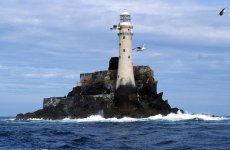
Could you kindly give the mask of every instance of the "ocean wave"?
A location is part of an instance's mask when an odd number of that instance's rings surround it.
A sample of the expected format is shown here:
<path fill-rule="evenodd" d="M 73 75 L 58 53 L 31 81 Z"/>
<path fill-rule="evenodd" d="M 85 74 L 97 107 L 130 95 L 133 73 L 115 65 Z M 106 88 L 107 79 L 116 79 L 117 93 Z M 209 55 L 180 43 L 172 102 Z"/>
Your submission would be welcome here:
<path fill-rule="evenodd" d="M 74 119 L 66 118 L 61 121 L 69 122 L 67 121 L 71 122 L 73 121 L 80 122 L 133 122 L 140 121 L 140 119 L 138 118 L 122 117 L 124 118 L 104 118 L 103 116 L 99 115 L 92 115 L 86 118 L 76 119 Z"/>
<path fill-rule="evenodd" d="M 61 120 L 50 120 L 39 118 L 30 118 L 26 120 L 29 121 L 42 121 L 61 122 L 128 122 L 147 121 L 179 121 L 194 120 L 213 121 L 230 120 L 230 117 L 215 116 L 211 115 L 203 114 L 196 114 L 184 113 L 178 112 L 177 114 L 171 113 L 165 116 L 161 115 L 161 114 L 153 116 L 151 116 L 147 118 L 133 118 L 129 117 L 117 118 L 104 118 L 103 116 L 99 115 L 92 115 L 86 118 L 76 119 L 69 118 L 65 118 Z M 6 118 L 3 120 L 15 120 L 15 118 L 10 118 L 6 119 Z"/>
<path fill-rule="evenodd" d="M 216 116 L 204 114 L 196 114 L 182 113 L 178 112 L 177 114 L 172 113 L 167 115 L 167 116 L 158 115 L 154 116 L 152 116 L 146 119 L 153 120 L 159 120 L 174 121 L 191 120 L 196 120 L 213 121 L 217 121 L 226 120 L 230 119 L 226 117 Z"/>
<path fill-rule="evenodd" d="M 30 118 L 26 120 L 35 121 L 42 121 L 46 119 L 40 118 Z"/>
<path fill-rule="evenodd" d="M 0 117 L 0 120 L 3 121 L 14 121 L 16 119 L 13 117 Z"/>
<path fill-rule="evenodd" d="M 146 121 L 175 121 L 192 120 L 197 120 L 210 121 L 214 121 L 229 120 L 230 118 L 218 116 L 214 116 L 205 114 L 196 114 L 182 113 L 178 112 L 177 114 L 172 113 L 165 116 L 158 114 L 160 115 L 151 116 L 147 118 L 132 118 L 128 117 L 118 118 L 105 118 L 100 115 L 92 115 L 86 118 L 78 119 L 74 119 L 66 118 L 61 121 L 68 122 L 74 122 L 72 121 L 79 122 L 129 122 Z"/>

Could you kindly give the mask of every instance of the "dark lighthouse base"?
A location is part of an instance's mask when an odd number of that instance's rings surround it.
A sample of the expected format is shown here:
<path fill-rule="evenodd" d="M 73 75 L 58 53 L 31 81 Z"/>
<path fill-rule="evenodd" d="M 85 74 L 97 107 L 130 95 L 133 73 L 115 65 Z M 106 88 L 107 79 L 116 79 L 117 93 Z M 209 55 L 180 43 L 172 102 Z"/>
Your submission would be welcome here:
<path fill-rule="evenodd" d="M 133 85 L 129 84 L 128 85 L 124 85 L 118 86 L 120 87 L 116 90 L 115 94 L 114 99 L 115 108 L 116 107 L 120 110 L 126 111 L 135 110 L 139 108 L 140 106 L 140 104 L 138 100 L 137 91 L 135 87 Z"/>

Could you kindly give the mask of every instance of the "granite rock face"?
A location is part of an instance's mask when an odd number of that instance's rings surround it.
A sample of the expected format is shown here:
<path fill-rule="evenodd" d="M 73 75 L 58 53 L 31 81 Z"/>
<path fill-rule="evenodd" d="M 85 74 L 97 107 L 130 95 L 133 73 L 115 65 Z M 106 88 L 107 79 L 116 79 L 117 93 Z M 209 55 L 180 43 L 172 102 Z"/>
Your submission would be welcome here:
<path fill-rule="evenodd" d="M 49 119 L 62 119 L 67 117 L 70 118 L 84 118 L 96 114 L 101 114 L 106 118 L 115 117 L 120 118 L 125 116 L 138 118 L 143 117 L 147 117 L 159 114 L 166 115 L 170 113 L 175 113 L 180 109 L 176 108 L 173 108 L 169 105 L 167 100 L 162 100 L 163 93 L 157 93 L 157 82 L 154 78 L 153 72 L 149 66 L 134 66 L 134 72 L 136 88 L 135 91 L 136 95 L 127 95 L 131 101 L 133 96 L 137 97 L 138 100 L 133 103 L 127 109 L 120 107 L 118 102 L 123 100 L 116 98 L 116 92 L 115 88 L 117 72 L 117 58 L 113 57 L 110 61 L 110 65 L 108 70 L 104 71 L 100 71 L 93 73 L 80 74 L 80 84 L 75 87 L 69 92 L 67 96 L 63 97 L 57 97 L 45 98 L 43 102 L 43 109 L 41 109 L 32 113 L 20 114 L 16 115 L 16 119 L 40 118 Z"/>

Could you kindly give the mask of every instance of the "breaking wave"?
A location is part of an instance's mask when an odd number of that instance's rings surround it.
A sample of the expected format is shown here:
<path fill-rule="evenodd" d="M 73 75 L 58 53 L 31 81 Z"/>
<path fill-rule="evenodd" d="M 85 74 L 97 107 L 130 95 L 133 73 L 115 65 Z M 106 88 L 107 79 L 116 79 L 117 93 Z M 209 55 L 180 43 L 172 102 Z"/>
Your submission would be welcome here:
<path fill-rule="evenodd" d="M 128 117 L 118 118 L 105 118 L 100 115 L 92 115 L 86 118 L 78 119 L 74 119 L 66 118 L 61 121 L 67 122 L 69 121 L 71 122 L 75 121 L 76 122 L 129 122 L 146 121 L 175 121 L 192 120 L 197 120 L 210 121 L 214 121 L 229 120 L 230 118 L 226 117 L 214 116 L 203 114 L 196 114 L 182 113 L 178 112 L 177 114 L 173 114 L 173 113 L 167 115 L 167 116 L 160 115 L 151 116 L 147 118 L 132 118 Z"/>
<path fill-rule="evenodd" d="M 219 121 L 226 120 L 230 120 L 230 117 L 215 116 L 211 115 L 203 114 L 195 114 L 183 113 L 179 112 L 176 114 L 172 113 L 167 115 L 168 116 L 164 116 L 160 114 L 159 115 L 151 116 L 147 118 L 133 118 L 129 117 L 117 118 L 105 118 L 101 115 L 92 115 L 86 118 L 78 119 L 65 118 L 61 120 L 47 120 L 40 118 L 31 118 L 26 120 L 31 121 L 41 121 L 60 122 L 129 122 L 148 121 L 179 121 L 194 120 L 213 121 Z M 8 120 L 14 120 L 11 118 L 9 119 L 5 119 Z"/>

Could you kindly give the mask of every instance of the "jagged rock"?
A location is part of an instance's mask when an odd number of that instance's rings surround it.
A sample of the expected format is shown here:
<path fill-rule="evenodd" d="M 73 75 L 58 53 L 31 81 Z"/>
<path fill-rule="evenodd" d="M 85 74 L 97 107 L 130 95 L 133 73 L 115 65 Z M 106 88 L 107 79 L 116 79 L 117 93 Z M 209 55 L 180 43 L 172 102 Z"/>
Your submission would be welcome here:
<path fill-rule="evenodd" d="M 117 57 L 112 57 L 110 61 L 110 65 L 109 70 L 103 71 L 99 71 L 94 73 L 80 74 L 80 85 L 73 88 L 73 90 L 68 93 L 67 97 L 57 97 L 45 98 L 43 102 L 43 109 L 41 109 L 32 113 L 20 114 L 16 115 L 16 119 L 40 118 L 49 119 L 62 119 L 67 117 L 72 118 L 82 118 L 87 117 L 94 114 L 100 113 L 106 118 L 111 117 L 115 117 L 120 118 L 126 116 L 138 118 L 143 117 L 147 117 L 158 114 L 166 115 L 170 113 L 175 113 L 180 109 L 176 108 L 171 108 L 167 101 L 163 100 L 163 92 L 157 94 L 157 82 L 154 78 L 153 72 L 149 66 L 134 66 L 134 73 L 136 88 L 134 92 L 133 90 L 134 96 L 132 93 L 128 96 L 132 105 L 136 107 L 130 107 L 130 109 L 123 109 L 122 107 L 127 105 L 127 103 L 122 103 L 122 98 L 116 98 L 116 92 L 115 88 L 117 71 Z M 131 102 L 133 98 L 135 101 Z"/>

